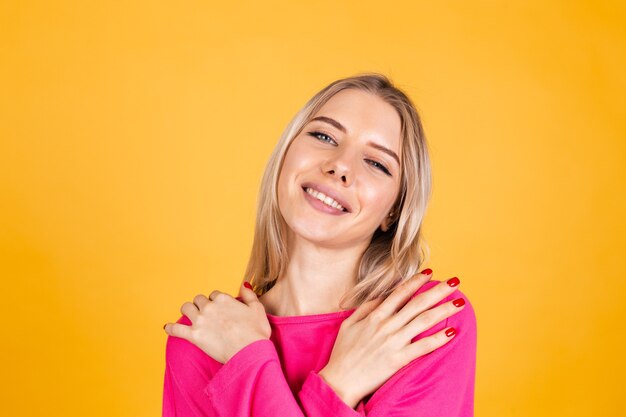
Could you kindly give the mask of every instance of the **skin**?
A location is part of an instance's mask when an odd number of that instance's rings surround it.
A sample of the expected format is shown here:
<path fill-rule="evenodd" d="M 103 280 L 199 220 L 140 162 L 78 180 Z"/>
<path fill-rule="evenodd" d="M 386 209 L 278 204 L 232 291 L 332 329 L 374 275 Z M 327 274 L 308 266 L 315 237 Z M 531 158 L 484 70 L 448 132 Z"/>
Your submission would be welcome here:
<path fill-rule="evenodd" d="M 260 297 L 268 313 L 280 316 L 313 314 L 338 311 L 341 295 L 356 284 L 356 275 L 358 264 L 376 229 L 383 224 L 398 196 L 400 185 L 400 166 L 388 155 L 367 145 L 370 140 L 393 150 L 401 159 L 401 131 L 400 118 L 393 107 L 375 95 L 361 91 L 349 89 L 336 93 L 314 116 L 330 116 L 347 128 L 347 134 L 323 121 L 314 121 L 307 124 L 299 135 L 295 137 L 286 153 L 278 181 L 278 199 L 280 211 L 288 226 L 287 243 L 290 260 L 285 273 L 269 291 Z M 351 206 L 351 212 L 340 216 L 331 215 L 318 211 L 307 202 L 300 185 L 306 181 L 328 185 Z M 387 175 L 374 162 L 384 165 L 391 175 Z M 323 135 L 312 136 L 316 131 Z"/>
<path fill-rule="evenodd" d="M 193 322 L 191 326 L 168 323 L 164 328 L 169 335 L 186 339 L 223 364 L 246 346 L 255 341 L 270 338 L 271 330 L 266 313 L 282 316 L 317 314 L 338 311 L 340 297 L 355 284 L 358 263 L 378 226 L 386 230 L 388 216 L 399 193 L 401 167 L 388 155 L 367 145 L 367 141 L 373 141 L 392 150 L 401 158 L 400 118 L 393 107 L 373 94 L 351 89 L 338 92 L 314 116 L 332 117 L 346 127 L 346 134 L 322 120 L 309 123 L 292 142 L 286 154 L 278 181 L 278 199 L 280 211 L 288 227 L 287 240 L 290 261 L 284 274 L 270 290 L 259 298 L 253 291 L 242 286 L 240 290 L 241 302 L 221 291 L 213 291 L 208 298 L 200 294 L 182 305 L 181 312 Z M 432 276 L 419 273 L 408 280 L 385 299 L 376 299 L 362 305 L 342 324 L 328 363 L 319 374 L 347 404 L 354 408 L 360 399 L 373 392 L 398 370 L 411 361 L 447 343 L 451 338 L 443 334 L 447 329 L 412 343 L 412 338 L 462 309 L 449 302 L 431 308 L 457 289 L 443 282 L 414 297 L 410 297 Z M 301 184 L 307 180 L 332 187 L 351 208 L 351 212 L 337 216 L 316 210 L 305 199 Z M 390 175 L 382 171 L 376 163 L 384 165 Z M 312 136 L 310 132 L 318 132 L 323 135 Z"/>

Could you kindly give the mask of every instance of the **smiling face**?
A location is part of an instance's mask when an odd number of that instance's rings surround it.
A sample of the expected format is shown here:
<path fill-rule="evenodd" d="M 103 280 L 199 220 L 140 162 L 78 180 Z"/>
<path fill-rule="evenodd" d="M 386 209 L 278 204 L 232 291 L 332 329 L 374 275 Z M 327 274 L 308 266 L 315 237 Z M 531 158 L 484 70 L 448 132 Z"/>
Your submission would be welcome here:
<path fill-rule="evenodd" d="M 278 203 L 281 213 L 292 233 L 326 247 L 343 247 L 369 243 L 373 234 L 388 216 L 399 194 L 401 171 L 401 120 L 395 109 L 376 95 L 356 89 L 345 89 L 336 94 L 326 102 L 293 140 L 286 153 L 278 181 Z M 321 203 L 320 198 L 324 199 L 329 204 Z"/>

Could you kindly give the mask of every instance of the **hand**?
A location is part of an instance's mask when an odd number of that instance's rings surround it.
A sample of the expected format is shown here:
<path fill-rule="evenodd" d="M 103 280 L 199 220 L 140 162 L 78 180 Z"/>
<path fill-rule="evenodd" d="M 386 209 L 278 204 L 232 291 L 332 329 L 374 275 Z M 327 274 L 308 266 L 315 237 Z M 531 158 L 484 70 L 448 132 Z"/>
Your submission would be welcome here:
<path fill-rule="evenodd" d="M 450 316 L 462 310 L 464 306 L 456 307 L 451 301 L 430 309 L 434 305 L 455 291 L 457 287 L 451 287 L 445 281 L 411 298 L 420 287 L 431 279 L 432 273 L 425 275 L 421 273 L 412 277 L 393 291 L 387 298 L 381 297 L 362 304 L 352 315 L 342 322 L 328 364 L 318 373 L 345 403 L 354 408 L 360 400 L 380 387 L 396 372 L 411 361 L 440 347 L 452 339 L 445 334 L 446 329 L 427 337 L 411 342 L 414 337 Z"/>
<path fill-rule="evenodd" d="M 201 294 L 194 298 L 193 303 L 185 302 L 181 307 L 180 312 L 188 317 L 193 324 L 189 326 L 178 323 L 168 323 L 163 327 L 168 335 L 185 339 L 198 347 L 211 357 L 222 364 L 226 362 L 240 350 L 252 342 L 263 339 L 269 339 L 271 334 L 271 328 L 266 316 L 264 307 L 259 301 L 255 293 L 250 289 L 242 286 L 240 293 L 242 301 L 219 291 L 213 291 L 208 298 Z"/>

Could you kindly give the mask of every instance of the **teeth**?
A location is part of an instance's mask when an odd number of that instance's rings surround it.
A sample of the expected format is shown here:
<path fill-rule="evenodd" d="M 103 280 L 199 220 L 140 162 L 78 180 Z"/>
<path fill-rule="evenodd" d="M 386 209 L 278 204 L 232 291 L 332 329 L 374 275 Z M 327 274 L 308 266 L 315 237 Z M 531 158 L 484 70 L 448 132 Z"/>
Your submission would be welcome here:
<path fill-rule="evenodd" d="M 342 206 L 330 197 L 327 196 L 322 193 L 307 187 L 306 192 L 310 194 L 319 200 L 326 204 L 339 210 L 343 211 L 343 206 Z"/>

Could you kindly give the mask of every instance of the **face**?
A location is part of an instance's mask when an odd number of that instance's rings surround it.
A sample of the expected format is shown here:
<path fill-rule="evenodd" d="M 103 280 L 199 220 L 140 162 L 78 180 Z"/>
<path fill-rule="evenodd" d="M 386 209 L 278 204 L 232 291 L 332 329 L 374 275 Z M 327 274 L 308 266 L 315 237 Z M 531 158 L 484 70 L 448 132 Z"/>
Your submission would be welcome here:
<path fill-rule="evenodd" d="M 294 138 L 286 153 L 278 182 L 278 200 L 280 211 L 291 231 L 290 238 L 293 234 L 326 247 L 344 247 L 369 243 L 373 234 L 387 217 L 398 196 L 400 187 L 401 133 L 400 117 L 392 106 L 373 94 L 353 89 L 345 89 L 334 95 L 312 118 L 299 135 Z"/>

